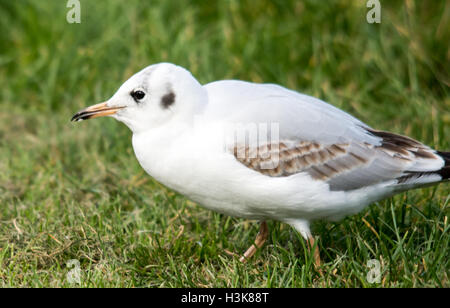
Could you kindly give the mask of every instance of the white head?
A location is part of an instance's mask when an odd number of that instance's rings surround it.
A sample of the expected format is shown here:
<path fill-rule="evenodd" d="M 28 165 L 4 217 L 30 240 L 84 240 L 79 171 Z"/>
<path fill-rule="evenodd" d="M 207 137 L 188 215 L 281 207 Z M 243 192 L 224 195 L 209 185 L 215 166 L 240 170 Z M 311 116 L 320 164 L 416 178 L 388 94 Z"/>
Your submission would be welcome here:
<path fill-rule="evenodd" d="M 206 92 L 190 72 L 183 68 L 169 63 L 159 63 L 147 67 L 134 75 L 124 83 L 108 101 L 84 109 L 73 116 L 72 121 L 79 121 L 104 116 L 111 116 L 124 123 L 135 133 L 169 124 L 175 120 L 190 123 L 194 120 L 194 116 L 202 111 L 207 101 L 207 96 Z"/>

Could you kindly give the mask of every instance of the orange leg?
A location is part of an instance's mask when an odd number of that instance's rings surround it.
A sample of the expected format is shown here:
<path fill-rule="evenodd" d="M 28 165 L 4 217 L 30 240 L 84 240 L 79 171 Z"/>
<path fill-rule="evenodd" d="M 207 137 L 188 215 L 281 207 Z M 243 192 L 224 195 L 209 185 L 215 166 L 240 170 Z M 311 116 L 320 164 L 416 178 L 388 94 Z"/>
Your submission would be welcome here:
<path fill-rule="evenodd" d="M 258 248 L 261 248 L 265 242 L 268 236 L 268 229 L 267 224 L 264 220 L 260 225 L 260 229 L 254 243 L 244 254 L 240 259 L 240 261 L 244 263 L 245 262 L 254 255 Z"/>
<path fill-rule="evenodd" d="M 319 268 L 321 265 L 320 253 L 319 252 L 318 246 L 317 244 L 314 248 L 315 241 L 313 236 L 309 236 L 308 241 L 308 246 L 310 250 L 313 249 L 314 249 L 314 261 L 316 268 Z"/>

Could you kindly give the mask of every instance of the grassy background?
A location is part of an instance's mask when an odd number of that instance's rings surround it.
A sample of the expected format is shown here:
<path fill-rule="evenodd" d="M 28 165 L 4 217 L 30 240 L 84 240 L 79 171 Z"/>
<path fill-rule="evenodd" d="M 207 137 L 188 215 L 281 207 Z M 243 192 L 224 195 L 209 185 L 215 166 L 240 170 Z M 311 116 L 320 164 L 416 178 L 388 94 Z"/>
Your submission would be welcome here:
<path fill-rule="evenodd" d="M 88 287 L 361 287 L 449 287 L 449 185 L 409 192 L 372 206 L 363 212 L 337 223 L 316 222 L 313 226 L 324 262 L 323 275 L 317 272 L 300 236 L 288 226 L 270 221 L 270 240 L 248 264 L 241 264 L 224 251 L 243 252 L 251 244 L 258 230 L 254 222 L 227 217 L 205 210 L 153 181 L 139 166 L 133 154 L 128 128 L 110 118 L 74 124 L 69 122 L 71 115 L 82 107 L 105 100 L 134 72 L 152 63 L 163 61 L 173 62 L 188 68 L 202 83 L 228 78 L 277 83 L 323 99 L 353 114 L 373 127 L 409 135 L 439 149 L 449 150 L 450 120 L 449 76 L 450 66 L 450 3 L 446 1 L 382 1 L 382 24 L 367 24 L 365 1 L 262 1 L 103 1 L 81 0 L 81 24 L 67 24 L 66 1 L 0 0 L 0 7 L 0 286 L 69 287 L 66 262 L 77 258 L 81 264 L 81 285 Z M 369 284 L 366 279 L 370 258 L 381 261 L 382 279 L 380 284 Z"/>

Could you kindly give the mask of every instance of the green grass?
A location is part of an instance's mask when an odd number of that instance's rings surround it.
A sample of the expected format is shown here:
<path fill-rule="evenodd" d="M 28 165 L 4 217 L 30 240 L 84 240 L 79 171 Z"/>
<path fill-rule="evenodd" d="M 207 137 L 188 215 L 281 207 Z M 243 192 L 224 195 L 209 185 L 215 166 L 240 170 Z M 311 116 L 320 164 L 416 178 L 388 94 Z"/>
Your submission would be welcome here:
<path fill-rule="evenodd" d="M 131 147 L 131 132 L 124 126 L 110 118 L 74 124 L 69 122 L 71 115 L 82 107 L 105 100 L 133 73 L 151 63 L 169 61 L 186 67 L 202 82 L 230 78 L 277 83 L 323 99 L 349 112 L 374 127 L 408 135 L 441 150 L 450 150 L 450 76 L 450 3 L 446 1 L 382 1 L 382 24 L 367 24 L 365 1 L 171 1 L 82 1 L 81 24 L 67 24 L 66 19 L 66 1 L 34 1 L 18 0 L 0 2 L 0 250 L 0 287 L 69 287 L 66 263 L 72 258 L 80 261 L 82 287 L 449 287 L 449 184 L 413 191 L 373 205 L 361 213 L 337 223 L 316 222 L 313 226 L 324 262 L 322 275 L 316 271 L 301 236 L 287 225 L 270 221 L 270 240 L 248 264 L 241 264 L 225 251 L 241 253 L 251 244 L 258 230 L 256 222 L 226 217 L 203 209 L 152 180 L 138 165 Z M 369 284 L 366 278 L 370 258 L 381 262 L 382 278 L 380 284 Z"/>

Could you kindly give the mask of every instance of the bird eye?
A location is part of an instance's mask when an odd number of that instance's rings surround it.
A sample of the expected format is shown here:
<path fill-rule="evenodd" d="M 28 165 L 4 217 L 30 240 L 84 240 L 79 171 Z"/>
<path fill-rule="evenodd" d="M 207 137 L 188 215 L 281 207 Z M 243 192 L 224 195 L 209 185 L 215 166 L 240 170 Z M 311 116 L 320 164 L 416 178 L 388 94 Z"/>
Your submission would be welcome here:
<path fill-rule="evenodd" d="M 131 95 L 136 102 L 140 101 L 141 100 L 145 97 L 145 93 L 144 92 L 140 90 L 136 90 L 136 91 L 131 92 Z"/>

